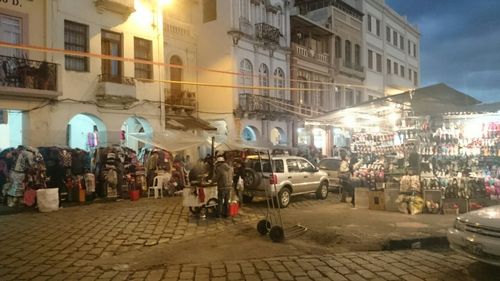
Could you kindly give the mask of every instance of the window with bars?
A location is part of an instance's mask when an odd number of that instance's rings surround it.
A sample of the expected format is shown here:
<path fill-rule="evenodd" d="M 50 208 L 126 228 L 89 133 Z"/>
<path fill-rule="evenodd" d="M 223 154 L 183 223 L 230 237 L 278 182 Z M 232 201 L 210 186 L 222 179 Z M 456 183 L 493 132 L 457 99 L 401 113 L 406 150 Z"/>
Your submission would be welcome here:
<path fill-rule="evenodd" d="M 336 36 L 335 39 L 335 58 L 341 58 L 342 49 L 341 44 L 341 38 L 338 36 Z"/>
<path fill-rule="evenodd" d="M 403 36 L 400 35 L 399 39 L 400 37 L 400 49 L 404 51 L 404 41 Z"/>
<path fill-rule="evenodd" d="M 335 87 L 335 107 L 338 108 L 342 106 L 342 99 L 341 92 L 339 87 Z"/>
<path fill-rule="evenodd" d="M 118 57 L 122 57 L 122 34 L 110 31 L 102 30 L 101 35 L 101 50 L 103 55 L 106 55 Z M 120 82 L 122 74 L 123 62 L 119 60 L 102 59 L 101 69 L 102 73 L 108 81 L 116 82 Z"/>
<path fill-rule="evenodd" d="M 390 27 L 387 26 L 386 29 L 386 38 L 387 42 L 389 42 L 390 44 L 391 40 L 391 31 Z"/>
<path fill-rule="evenodd" d="M 380 26 L 380 20 L 378 19 L 376 19 L 376 35 L 379 36 L 380 36 L 381 31 L 380 28 L 381 24 Z"/>
<path fill-rule="evenodd" d="M 394 66 L 393 70 L 395 75 L 398 75 L 398 70 L 399 66 L 397 62 L 394 62 Z"/>
<path fill-rule="evenodd" d="M 245 86 L 253 86 L 253 68 L 252 63 L 247 59 L 245 59 L 240 62 L 240 66 L 239 73 L 240 71 L 239 80 L 240 85 Z M 252 91 L 251 89 L 242 88 L 239 90 L 240 94 L 249 93 L 253 92 Z"/>
<path fill-rule="evenodd" d="M 398 36 L 396 31 L 393 31 L 393 44 L 396 46 L 398 46 Z"/>
<path fill-rule="evenodd" d="M 82 52 L 88 52 L 89 39 L 88 36 L 88 26 L 83 24 L 82 24 L 66 20 L 64 22 L 64 42 L 65 50 L 75 51 Z M 89 71 L 89 59 L 88 57 L 69 55 L 65 55 L 65 70 L 71 70 L 76 71 L 85 72 Z"/>
<path fill-rule="evenodd" d="M 135 37 L 134 40 L 134 53 L 135 59 L 143 60 L 148 61 L 152 61 L 152 41 L 139 38 Z M 152 64 L 139 63 L 135 63 L 135 78 L 153 79 L 153 68 Z"/>
<path fill-rule="evenodd" d="M 372 30 L 372 20 L 371 15 L 367 15 L 367 28 L 370 33 Z"/>
<path fill-rule="evenodd" d="M 403 77 L 404 79 L 405 75 L 405 67 L 402 65 L 400 65 L 400 73 L 401 77 Z"/>

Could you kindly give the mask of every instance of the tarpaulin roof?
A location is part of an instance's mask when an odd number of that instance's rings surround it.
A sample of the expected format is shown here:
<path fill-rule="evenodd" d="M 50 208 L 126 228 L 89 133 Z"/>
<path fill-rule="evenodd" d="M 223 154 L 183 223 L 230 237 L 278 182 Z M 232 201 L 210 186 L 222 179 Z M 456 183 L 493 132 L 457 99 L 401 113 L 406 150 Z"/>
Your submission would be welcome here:
<path fill-rule="evenodd" d="M 208 130 L 212 131 L 217 129 L 204 120 L 191 116 L 175 116 L 171 115 L 173 116 L 167 116 L 166 119 L 166 124 L 167 128 L 173 129 L 176 130 L 191 130 L 195 129 Z"/>
<path fill-rule="evenodd" d="M 168 130 L 164 133 L 155 133 L 151 135 L 146 134 L 142 133 L 132 133 L 128 135 L 140 141 L 153 146 L 169 151 L 173 152 L 180 151 L 194 147 L 202 144 L 206 142 L 205 138 L 187 133 L 172 130 Z"/>
<path fill-rule="evenodd" d="M 310 121 L 331 122 L 339 121 L 342 118 L 349 116 L 357 118 L 365 118 L 375 122 L 377 118 L 383 118 L 394 111 L 396 104 L 399 108 L 403 108 L 413 111 L 415 115 L 433 115 L 464 110 L 464 108 L 475 106 L 481 102 L 470 96 L 456 90 L 442 83 L 405 92 L 377 99 L 376 99 L 343 109 L 339 109 L 313 119 Z"/>
<path fill-rule="evenodd" d="M 269 148 L 265 146 L 255 142 L 248 142 L 244 140 L 240 139 L 229 139 L 223 136 L 215 136 L 214 143 L 215 150 L 220 150 L 224 151 L 229 150 L 241 150 L 245 149 L 264 150 L 268 150 Z M 211 137 L 208 137 L 207 141 L 211 143 Z"/>

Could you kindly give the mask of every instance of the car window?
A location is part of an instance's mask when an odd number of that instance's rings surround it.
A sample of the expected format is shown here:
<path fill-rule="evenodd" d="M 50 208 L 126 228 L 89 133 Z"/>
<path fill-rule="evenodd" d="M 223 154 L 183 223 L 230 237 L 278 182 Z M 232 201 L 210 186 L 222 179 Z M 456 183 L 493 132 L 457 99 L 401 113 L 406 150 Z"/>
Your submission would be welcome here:
<path fill-rule="evenodd" d="M 284 173 L 284 167 L 283 160 L 274 160 L 274 164 L 275 172 L 278 173 Z"/>
<path fill-rule="evenodd" d="M 309 171 L 314 170 L 314 166 L 306 160 L 302 159 L 299 159 L 298 161 L 300 166 L 300 170 L 303 171 Z"/>
<path fill-rule="evenodd" d="M 336 159 L 324 159 L 320 161 L 319 165 L 318 165 L 320 169 L 331 170 L 338 171 L 340 167 L 340 160 Z"/>
<path fill-rule="evenodd" d="M 295 159 L 287 159 L 286 162 L 287 162 L 288 172 L 300 172 L 300 167 L 298 161 Z"/>
<path fill-rule="evenodd" d="M 258 159 L 249 159 L 246 165 L 248 167 L 256 171 L 257 172 L 261 172 L 261 164 Z M 284 171 L 283 161 L 281 160 L 273 160 L 274 164 L 274 169 L 276 173 L 283 173 Z M 269 160 L 265 159 L 262 159 L 262 167 L 264 172 L 267 173 L 271 173 L 272 170 L 271 167 Z"/>

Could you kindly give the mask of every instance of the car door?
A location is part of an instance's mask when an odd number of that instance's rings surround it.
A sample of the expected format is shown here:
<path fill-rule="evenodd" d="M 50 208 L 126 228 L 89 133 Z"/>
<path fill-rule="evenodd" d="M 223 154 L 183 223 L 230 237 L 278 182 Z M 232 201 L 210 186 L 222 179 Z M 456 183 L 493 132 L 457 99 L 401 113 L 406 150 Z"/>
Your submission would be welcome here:
<path fill-rule="evenodd" d="M 293 188 L 293 193 L 299 193 L 304 192 L 305 188 L 304 183 L 305 185 L 304 178 L 304 177 L 301 171 L 300 164 L 298 160 L 299 159 L 295 159 L 291 158 L 293 159 L 286 159 L 287 170 L 288 170 L 286 174 L 286 179 L 292 182 Z"/>
<path fill-rule="evenodd" d="M 300 167 L 301 167 L 301 174 L 303 178 L 304 188 L 304 192 L 307 192 L 312 191 L 317 189 L 319 185 L 321 176 L 320 175 L 314 165 L 313 165 L 308 161 L 305 159 L 298 159 Z"/>

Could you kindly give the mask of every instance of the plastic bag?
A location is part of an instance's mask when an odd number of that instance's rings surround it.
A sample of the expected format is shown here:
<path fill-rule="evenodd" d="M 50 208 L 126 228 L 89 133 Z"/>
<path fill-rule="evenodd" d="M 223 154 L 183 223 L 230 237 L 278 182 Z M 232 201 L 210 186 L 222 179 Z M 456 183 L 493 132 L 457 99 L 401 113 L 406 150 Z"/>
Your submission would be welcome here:
<path fill-rule="evenodd" d="M 239 177 L 236 188 L 239 191 L 243 191 L 244 189 L 244 181 L 242 177 Z"/>
<path fill-rule="evenodd" d="M 26 206 L 30 207 L 34 205 L 35 204 L 36 196 L 36 192 L 34 189 L 27 187 L 24 193 L 24 202 Z"/>
<path fill-rule="evenodd" d="M 40 212 L 48 212 L 55 211 L 59 209 L 59 199 L 58 188 L 48 188 L 46 189 L 40 189 L 36 191 L 37 202 L 38 208 Z"/>

